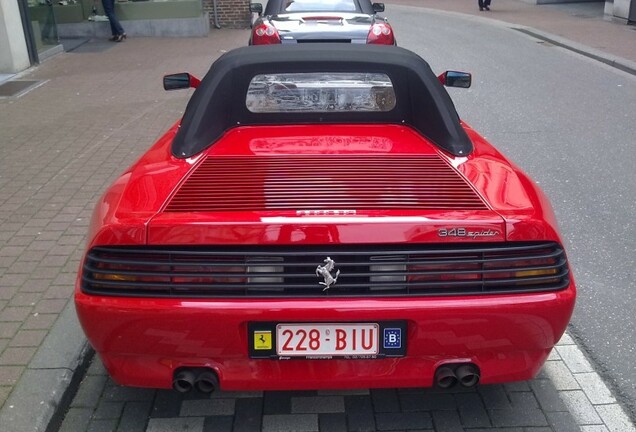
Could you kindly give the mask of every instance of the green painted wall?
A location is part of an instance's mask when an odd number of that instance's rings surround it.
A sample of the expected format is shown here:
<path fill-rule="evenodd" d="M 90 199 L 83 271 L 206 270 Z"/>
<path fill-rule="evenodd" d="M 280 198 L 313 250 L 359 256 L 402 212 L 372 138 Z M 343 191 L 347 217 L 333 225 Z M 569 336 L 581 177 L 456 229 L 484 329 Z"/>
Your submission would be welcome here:
<path fill-rule="evenodd" d="M 191 18 L 200 17 L 203 12 L 201 0 L 169 0 L 167 1 L 138 1 L 116 2 L 115 7 L 115 13 L 120 20 L 140 20 L 159 19 L 182 18 Z M 76 23 L 88 20 L 94 4 L 97 8 L 97 12 L 100 16 L 104 14 L 100 0 L 93 2 L 93 0 L 78 0 L 78 3 L 64 6 L 58 5 L 53 5 L 56 22 L 61 24 L 70 23 Z M 33 20 L 45 12 L 46 6 L 34 6 L 29 8 Z"/>

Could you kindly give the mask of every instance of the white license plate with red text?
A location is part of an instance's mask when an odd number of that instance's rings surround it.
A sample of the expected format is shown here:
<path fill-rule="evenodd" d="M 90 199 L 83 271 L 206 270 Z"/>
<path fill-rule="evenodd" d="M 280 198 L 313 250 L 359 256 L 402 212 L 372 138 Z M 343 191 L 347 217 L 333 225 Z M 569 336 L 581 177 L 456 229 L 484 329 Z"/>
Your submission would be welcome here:
<path fill-rule="evenodd" d="M 319 323 L 321 324 L 304 323 L 300 324 L 277 324 L 276 329 L 276 344 L 277 356 L 328 356 L 377 355 L 379 351 L 379 325 L 375 323 Z"/>

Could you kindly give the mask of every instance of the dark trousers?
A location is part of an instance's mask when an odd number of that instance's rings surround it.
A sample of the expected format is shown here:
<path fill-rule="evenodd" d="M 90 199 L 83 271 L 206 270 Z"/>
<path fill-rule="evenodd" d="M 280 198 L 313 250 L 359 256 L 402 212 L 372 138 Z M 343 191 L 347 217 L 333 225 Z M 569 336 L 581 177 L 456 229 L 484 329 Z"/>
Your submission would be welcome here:
<path fill-rule="evenodd" d="M 478 0 L 479 7 L 482 8 L 487 7 L 485 6 L 490 6 L 491 2 L 491 0 Z"/>
<path fill-rule="evenodd" d="M 117 18 L 115 14 L 114 1 L 116 0 L 102 0 L 102 4 L 104 9 L 104 11 L 109 20 L 111 31 L 113 36 L 121 35 L 125 33 L 123 28 Z"/>

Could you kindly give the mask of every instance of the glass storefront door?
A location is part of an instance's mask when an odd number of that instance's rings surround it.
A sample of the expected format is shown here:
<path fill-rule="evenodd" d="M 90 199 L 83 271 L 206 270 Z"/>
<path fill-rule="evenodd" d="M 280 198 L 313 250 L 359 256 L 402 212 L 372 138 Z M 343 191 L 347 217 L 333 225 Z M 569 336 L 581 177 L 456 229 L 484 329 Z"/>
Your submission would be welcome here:
<path fill-rule="evenodd" d="M 59 44 L 57 29 L 53 9 L 53 5 L 51 0 L 28 0 L 28 7 L 30 22 L 36 47 L 39 54 Z"/>
<path fill-rule="evenodd" d="M 18 0 L 22 17 L 22 21 L 30 57 L 32 63 L 38 63 L 40 58 L 45 55 L 47 51 L 58 47 L 59 41 L 56 22 L 54 14 L 52 0 Z"/>

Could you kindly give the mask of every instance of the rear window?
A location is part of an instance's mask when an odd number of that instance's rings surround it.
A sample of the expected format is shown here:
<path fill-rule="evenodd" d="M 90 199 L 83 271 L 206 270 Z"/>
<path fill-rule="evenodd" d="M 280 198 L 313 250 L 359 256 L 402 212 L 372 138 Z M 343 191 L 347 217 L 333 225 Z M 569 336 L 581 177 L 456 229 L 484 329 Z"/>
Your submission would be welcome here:
<path fill-rule="evenodd" d="M 385 112 L 390 111 L 396 106 L 396 100 L 393 85 L 390 79 L 386 74 L 378 73 L 366 73 L 345 72 L 341 73 L 298 73 L 276 74 L 262 74 L 254 76 L 251 81 L 246 96 L 246 106 L 249 111 L 254 113 L 317 112 Z"/>
<path fill-rule="evenodd" d="M 358 12 L 357 0 L 284 0 L 282 4 L 284 12 L 300 12 L 298 11 L 307 12 Z"/>

